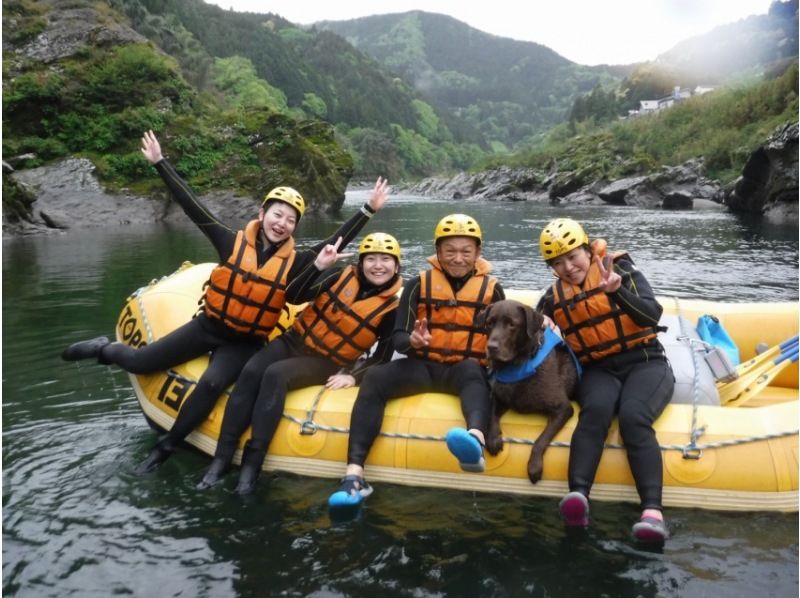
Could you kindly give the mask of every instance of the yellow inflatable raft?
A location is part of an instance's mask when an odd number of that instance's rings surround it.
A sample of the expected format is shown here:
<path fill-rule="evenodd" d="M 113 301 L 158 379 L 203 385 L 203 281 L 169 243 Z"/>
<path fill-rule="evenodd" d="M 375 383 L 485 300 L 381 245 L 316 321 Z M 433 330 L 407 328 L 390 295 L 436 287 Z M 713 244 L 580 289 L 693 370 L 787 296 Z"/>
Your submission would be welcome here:
<path fill-rule="evenodd" d="M 692 391 L 685 403 L 672 402 L 654 425 L 664 454 L 664 504 L 672 506 L 727 510 L 798 511 L 798 370 L 796 361 L 771 359 L 781 353 L 777 348 L 760 359 L 764 363 L 744 364 L 744 374 L 719 391 L 723 405 L 706 404 Z M 497 457 L 487 456 L 485 474 L 463 474 L 442 440 L 449 427 L 464 426 L 458 401 L 451 395 L 426 393 L 389 402 L 381 433 L 367 461 L 368 479 L 407 485 L 559 497 L 567 491 L 566 476 L 570 438 L 577 421 L 577 414 L 565 425 L 545 455 L 544 479 L 535 485 L 526 478 L 526 465 L 532 444 L 544 427 L 544 417 L 508 412 L 501 421 L 506 447 Z M 318 385 L 288 394 L 285 413 L 264 464 L 265 470 L 284 470 L 304 475 L 337 478 L 343 475 L 350 413 L 357 389 L 326 391 Z M 155 341 L 192 317 L 213 264 L 185 265 L 175 273 L 134 292 L 122 311 L 116 326 L 117 339 L 135 347 Z M 667 313 L 681 315 L 690 323 L 706 312 L 718 317 L 738 344 L 743 362 L 754 359 L 757 345 L 772 347 L 798 332 L 798 309 L 794 303 L 727 304 L 659 297 Z M 170 371 L 130 377 L 145 417 L 158 428 L 169 429 L 208 361 L 203 356 Z M 596 500 L 639 502 L 616 425 L 611 429 L 591 497 Z M 223 396 L 208 419 L 186 440 L 209 456 L 214 452 L 227 396 Z M 537 293 L 508 291 L 508 296 L 533 305 Z M 287 306 L 283 324 L 289 324 L 296 308 Z"/>

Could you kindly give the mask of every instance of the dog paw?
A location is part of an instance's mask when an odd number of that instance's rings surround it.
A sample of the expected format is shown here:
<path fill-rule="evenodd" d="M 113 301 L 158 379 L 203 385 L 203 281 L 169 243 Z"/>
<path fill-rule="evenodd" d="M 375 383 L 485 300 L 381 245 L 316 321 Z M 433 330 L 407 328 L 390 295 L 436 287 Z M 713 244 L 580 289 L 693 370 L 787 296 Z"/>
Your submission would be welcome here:
<path fill-rule="evenodd" d="M 503 448 L 503 443 L 502 438 L 489 438 L 486 442 L 486 449 L 490 455 L 495 456 L 501 452 Z"/>
<path fill-rule="evenodd" d="M 528 476 L 531 482 L 534 484 L 541 480 L 543 473 L 543 459 L 534 457 L 528 462 Z"/>
<path fill-rule="evenodd" d="M 528 469 L 528 476 L 531 482 L 531 483 L 535 484 L 541 480 L 543 471 L 540 467 L 538 470 L 534 470 Z"/>

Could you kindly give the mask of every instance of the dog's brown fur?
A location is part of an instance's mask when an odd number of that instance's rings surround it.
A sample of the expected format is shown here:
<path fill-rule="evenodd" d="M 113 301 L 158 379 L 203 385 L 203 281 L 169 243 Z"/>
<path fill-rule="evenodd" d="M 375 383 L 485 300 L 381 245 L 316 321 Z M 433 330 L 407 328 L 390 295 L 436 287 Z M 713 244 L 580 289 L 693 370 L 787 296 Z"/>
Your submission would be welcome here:
<path fill-rule="evenodd" d="M 494 382 L 491 395 L 492 411 L 486 445 L 489 454 L 496 455 L 503 449 L 503 443 L 500 427 L 500 417 L 510 408 L 522 413 L 538 412 L 547 415 L 547 425 L 533 445 L 528 464 L 528 475 L 532 483 L 538 482 L 542 476 L 544 452 L 556 434 L 572 416 L 574 411 L 570 401 L 574 396 L 578 379 L 577 370 L 572 358 L 564 347 L 558 347 L 551 352 L 531 378 L 514 383 L 504 383 Z M 488 336 L 486 352 L 491 365 L 496 369 L 505 365 L 521 363 L 534 354 L 543 341 L 543 316 L 528 306 L 514 300 L 504 300 L 490 305 L 481 315 Z"/>

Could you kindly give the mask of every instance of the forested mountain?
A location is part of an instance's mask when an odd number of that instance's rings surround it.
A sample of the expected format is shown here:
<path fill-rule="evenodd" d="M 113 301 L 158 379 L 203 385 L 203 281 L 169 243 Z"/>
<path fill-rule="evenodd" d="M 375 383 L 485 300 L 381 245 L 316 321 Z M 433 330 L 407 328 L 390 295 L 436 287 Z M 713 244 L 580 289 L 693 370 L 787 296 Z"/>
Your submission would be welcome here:
<path fill-rule="evenodd" d="M 242 70 L 251 69 L 247 84 L 254 87 L 256 77 L 269 91 L 271 108 L 301 117 L 323 119 L 336 125 L 340 140 L 353 155 L 357 174 L 366 178 L 382 173 L 394 179 L 471 166 L 488 150 L 488 144 L 480 133 L 449 113 L 439 113 L 402 79 L 392 75 L 376 61 L 331 32 L 302 30 L 275 14 L 237 13 L 206 4 L 200 0 L 109 0 L 111 4 L 129 17 L 132 27 L 178 58 L 187 78 L 202 88 L 213 85 L 227 92 L 236 91 L 241 101 L 250 99 L 241 80 Z M 220 77 L 220 69 L 230 70 L 234 66 L 232 85 L 229 76 Z"/>
<path fill-rule="evenodd" d="M 600 84 L 611 86 L 631 71 L 631 67 L 588 67 L 575 64 L 543 45 L 494 36 L 477 30 L 448 16 L 418 11 L 374 16 L 344 21 L 325 21 L 316 23 L 314 28 L 336 32 L 409 82 L 440 110 L 455 114 L 483 134 L 497 151 L 503 151 L 535 142 L 546 129 L 564 119 L 574 98 Z"/>

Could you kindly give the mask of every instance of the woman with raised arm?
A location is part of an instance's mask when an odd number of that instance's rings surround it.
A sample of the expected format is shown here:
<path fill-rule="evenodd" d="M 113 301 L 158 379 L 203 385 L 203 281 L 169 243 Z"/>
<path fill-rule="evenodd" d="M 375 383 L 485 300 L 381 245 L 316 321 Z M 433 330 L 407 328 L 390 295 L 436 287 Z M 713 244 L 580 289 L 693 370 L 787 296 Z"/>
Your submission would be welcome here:
<path fill-rule="evenodd" d="M 95 358 L 102 364 L 114 364 L 133 374 L 145 374 L 167 369 L 210 352 L 209 365 L 182 406 L 170 431 L 162 437 L 136 469 L 141 473 L 153 471 L 171 455 L 179 443 L 208 416 L 220 394 L 235 381 L 247 360 L 263 347 L 278 320 L 285 302 L 296 302 L 292 282 L 305 271 L 314 268 L 314 262 L 322 248 L 339 241 L 337 247 L 344 248 L 387 200 L 387 182 L 379 178 L 369 201 L 330 237 L 307 249 L 296 251 L 293 233 L 305 210 L 305 203 L 300 193 L 289 187 L 276 187 L 267 193 L 256 218 L 238 232 L 223 223 L 201 204 L 191 189 L 162 155 L 160 144 L 151 130 L 142 137 L 142 153 L 159 173 L 177 202 L 213 245 L 219 255 L 219 263 L 212 272 L 204 292 L 201 310 L 193 319 L 154 343 L 135 349 L 119 342 L 111 342 L 104 336 L 72 344 L 63 351 L 62 358 L 68 361 Z"/>

